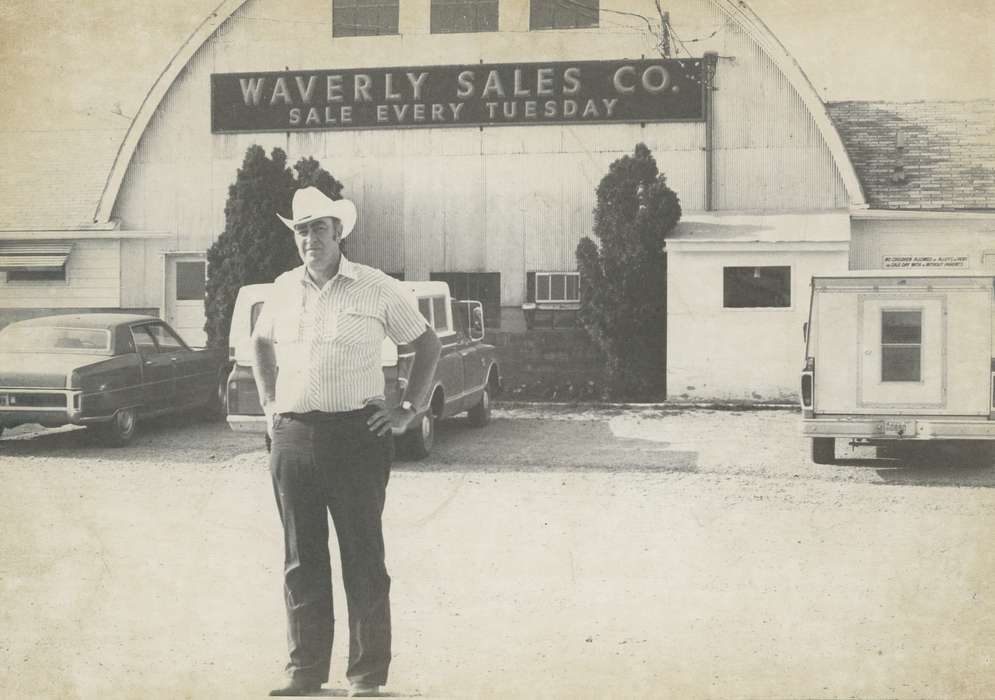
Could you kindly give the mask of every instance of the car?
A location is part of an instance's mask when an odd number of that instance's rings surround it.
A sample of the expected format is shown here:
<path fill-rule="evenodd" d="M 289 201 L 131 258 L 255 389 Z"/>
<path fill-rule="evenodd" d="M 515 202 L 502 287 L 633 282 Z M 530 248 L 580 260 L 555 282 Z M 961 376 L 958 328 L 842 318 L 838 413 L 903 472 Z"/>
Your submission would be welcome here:
<path fill-rule="evenodd" d="M 480 301 L 452 300 L 448 284 L 440 281 L 414 281 L 400 283 L 412 293 L 422 314 L 438 335 L 442 343 L 442 351 L 433 380 L 429 404 L 420 412 L 409 430 L 394 436 L 398 455 L 411 459 L 428 457 L 434 442 L 436 421 L 466 413 L 469 425 L 481 427 L 490 422 L 491 400 L 501 392 L 501 376 L 494 346 L 484 342 L 485 333 L 483 310 Z M 228 382 L 228 424 L 236 431 L 265 433 L 265 422 L 252 371 L 254 361 L 250 340 L 252 331 L 272 284 L 245 285 L 239 291 L 233 313 L 229 343 L 229 355 L 233 365 Z M 381 355 L 385 382 L 384 394 L 388 405 L 397 405 L 403 397 L 413 356 L 409 346 L 396 346 L 386 338 Z"/>
<path fill-rule="evenodd" d="M 224 349 L 193 349 L 166 323 L 152 316 L 119 313 L 96 313 L 40 317 L 12 323 L 0 330 L 0 431 L 23 424 L 39 424 L 50 428 L 74 423 L 92 429 L 107 445 L 122 446 L 133 440 L 138 420 L 159 415 L 199 409 L 212 416 L 223 417 L 229 364 Z"/>

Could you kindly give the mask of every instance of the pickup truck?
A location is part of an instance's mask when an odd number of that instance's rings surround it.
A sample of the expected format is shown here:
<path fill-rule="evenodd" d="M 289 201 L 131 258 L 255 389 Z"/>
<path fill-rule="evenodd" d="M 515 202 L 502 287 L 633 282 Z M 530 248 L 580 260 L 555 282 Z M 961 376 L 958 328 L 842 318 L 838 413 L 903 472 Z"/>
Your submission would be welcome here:
<path fill-rule="evenodd" d="M 813 277 L 809 320 L 805 327 L 806 353 L 801 378 L 802 433 L 811 440 L 812 461 L 818 464 L 834 463 L 836 439 L 843 438 L 856 445 L 894 446 L 900 443 L 921 445 L 930 440 L 995 440 L 995 348 L 993 344 L 993 298 L 995 294 L 995 276 L 956 270 L 934 271 L 882 270 Z"/>
<path fill-rule="evenodd" d="M 491 400 L 501 391 L 501 377 L 494 347 L 484 342 L 483 308 L 479 301 L 452 300 L 447 283 L 435 281 L 401 282 L 413 294 L 421 314 L 440 337 L 443 347 L 435 375 L 429 404 L 406 433 L 394 435 L 398 455 L 412 459 L 421 459 L 429 454 L 434 442 L 436 421 L 466 413 L 469 425 L 480 427 L 490 422 Z M 252 372 L 254 360 L 249 338 L 272 284 L 245 285 L 240 289 L 234 309 L 229 339 L 229 355 L 233 365 L 227 384 L 228 424 L 236 431 L 265 433 L 264 418 Z M 385 384 L 384 394 L 389 405 L 397 405 L 403 397 L 413 354 L 407 346 L 396 346 L 386 338 L 381 352 Z"/>

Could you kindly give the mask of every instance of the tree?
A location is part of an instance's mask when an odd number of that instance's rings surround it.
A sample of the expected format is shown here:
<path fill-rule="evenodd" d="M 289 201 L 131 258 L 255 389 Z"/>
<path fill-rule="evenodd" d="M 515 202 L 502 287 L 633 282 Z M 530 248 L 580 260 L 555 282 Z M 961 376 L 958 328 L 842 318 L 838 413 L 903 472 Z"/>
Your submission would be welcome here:
<path fill-rule="evenodd" d="M 663 399 L 665 394 L 666 348 L 666 259 L 663 250 L 664 240 L 673 230 L 681 216 L 679 198 L 669 188 L 648 148 L 640 142 L 631 156 L 626 155 L 613 162 L 596 189 L 597 204 L 594 214 L 594 234 L 600 244 L 585 236 L 578 244 L 576 255 L 582 282 L 579 320 L 606 356 L 609 394 L 616 399 L 635 400 Z"/>
<path fill-rule="evenodd" d="M 276 147 L 268 158 L 262 146 L 253 145 L 248 148 L 234 183 L 230 185 L 225 210 L 225 230 L 209 248 L 207 254 L 208 265 L 205 298 L 207 344 L 211 347 L 226 346 L 235 301 L 239 288 L 247 284 L 272 282 L 277 275 L 300 264 L 293 238 L 284 224 L 276 217 L 276 211 L 289 216 L 293 192 L 300 187 L 315 186 L 334 199 L 341 198 L 342 185 L 313 158 L 302 159 L 291 169 L 287 167 L 287 153 Z"/>

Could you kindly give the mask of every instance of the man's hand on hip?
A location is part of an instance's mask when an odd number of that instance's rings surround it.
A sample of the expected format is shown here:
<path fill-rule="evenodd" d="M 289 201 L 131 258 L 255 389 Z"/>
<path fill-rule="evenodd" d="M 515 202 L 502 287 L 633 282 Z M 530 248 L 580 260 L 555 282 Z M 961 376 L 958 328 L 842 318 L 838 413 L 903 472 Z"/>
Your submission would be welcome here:
<path fill-rule="evenodd" d="M 388 408 L 384 405 L 377 404 L 377 411 L 371 415 L 367 422 L 369 430 L 380 436 L 385 436 L 388 432 L 401 433 L 406 431 L 414 420 L 417 414 L 413 409 L 405 409 L 398 406 Z"/>

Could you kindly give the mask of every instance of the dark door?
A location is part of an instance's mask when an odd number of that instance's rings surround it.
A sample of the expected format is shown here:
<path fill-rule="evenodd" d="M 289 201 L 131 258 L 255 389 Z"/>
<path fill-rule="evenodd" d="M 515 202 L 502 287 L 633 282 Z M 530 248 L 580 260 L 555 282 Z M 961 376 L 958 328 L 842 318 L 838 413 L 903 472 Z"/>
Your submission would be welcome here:
<path fill-rule="evenodd" d="M 150 324 L 149 329 L 155 338 L 160 352 L 169 355 L 174 366 L 175 394 L 176 407 L 204 403 L 212 396 L 215 389 L 216 378 L 211 374 L 211 363 L 206 353 L 191 350 L 177 334 L 163 322 Z"/>
<path fill-rule="evenodd" d="M 429 280 L 438 281 L 444 281 L 449 285 L 451 296 L 456 299 L 468 299 L 482 302 L 487 326 L 495 328 L 500 326 L 501 290 L 500 272 L 431 272 Z"/>
<path fill-rule="evenodd" d="M 136 349 L 142 361 L 142 392 L 144 408 L 153 411 L 168 409 L 175 399 L 175 364 L 170 354 L 161 352 L 148 325 L 132 326 L 132 334 Z"/>

